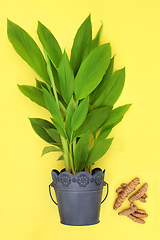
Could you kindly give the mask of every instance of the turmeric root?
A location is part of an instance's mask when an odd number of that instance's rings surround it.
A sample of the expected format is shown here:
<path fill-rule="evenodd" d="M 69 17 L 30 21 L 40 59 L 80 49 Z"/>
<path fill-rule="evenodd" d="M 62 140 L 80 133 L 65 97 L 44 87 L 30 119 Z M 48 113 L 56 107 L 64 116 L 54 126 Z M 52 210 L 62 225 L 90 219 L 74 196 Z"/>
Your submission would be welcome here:
<path fill-rule="evenodd" d="M 116 191 L 117 193 L 121 193 L 127 185 L 126 183 L 122 183 L 121 186 L 122 187 L 119 187 Z"/>
<path fill-rule="evenodd" d="M 127 216 L 134 213 L 137 209 L 138 209 L 136 205 L 135 205 L 130 208 L 124 210 L 118 213 L 118 215 L 122 215 Z"/>
<path fill-rule="evenodd" d="M 129 218 L 135 222 L 142 224 L 146 223 L 145 222 L 143 219 L 136 217 L 131 214 L 127 216 L 129 217 Z"/>
<path fill-rule="evenodd" d="M 147 201 L 142 197 L 141 196 L 138 200 L 145 203 Z"/>
<path fill-rule="evenodd" d="M 116 210 L 119 208 L 124 201 L 127 196 L 132 192 L 134 191 L 136 187 L 140 182 L 139 178 L 137 178 L 133 179 L 128 185 L 127 184 L 123 191 L 120 192 L 117 199 L 116 199 L 113 209 Z"/>
<path fill-rule="evenodd" d="M 118 213 L 118 215 L 122 215 L 127 216 L 134 221 L 138 223 L 144 224 L 146 222 L 141 218 L 145 218 L 148 217 L 148 213 L 147 215 L 145 211 L 146 210 L 138 209 L 136 205 L 133 204 L 133 201 L 130 205 L 130 208 L 124 210 Z"/>
<path fill-rule="evenodd" d="M 117 193 L 120 193 L 125 189 L 121 187 L 116 190 Z"/>
<path fill-rule="evenodd" d="M 140 218 L 144 218 L 148 217 L 148 214 L 144 213 L 139 213 L 135 211 L 135 212 L 132 213 L 133 216 Z"/>
<path fill-rule="evenodd" d="M 148 197 L 145 193 L 142 197 L 143 199 L 144 197 L 144 199 Z"/>
<path fill-rule="evenodd" d="M 142 197 L 145 193 L 147 191 L 148 185 L 146 182 L 144 185 L 143 183 L 143 186 L 135 193 L 129 198 L 129 201 L 132 202 L 136 200 L 140 199 L 140 201 L 146 202 L 144 200 L 146 199 Z"/>
<path fill-rule="evenodd" d="M 128 185 L 126 183 L 122 183 L 121 186 L 123 188 L 124 188 Z"/>
<path fill-rule="evenodd" d="M 144 213 L 145 214 L 146 213 L 145 210 L 139 209 L 137 209 L 136 212 L 139 213 Z"/>

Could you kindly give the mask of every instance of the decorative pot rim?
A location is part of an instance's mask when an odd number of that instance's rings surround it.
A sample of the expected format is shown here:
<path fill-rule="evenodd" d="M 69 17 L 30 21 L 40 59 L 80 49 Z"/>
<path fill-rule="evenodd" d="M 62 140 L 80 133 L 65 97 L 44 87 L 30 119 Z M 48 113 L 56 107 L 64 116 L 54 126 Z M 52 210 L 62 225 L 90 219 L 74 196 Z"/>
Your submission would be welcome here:
<path fill-rule="evenodd" d="M 88 190 L 95 190 L 102 189 L 105 184 L 104 183 L 104 179 L 105 169 L 103 172 L 100 168 L 96 168 L 92 170 L 92 174 L 91 174 L 88 172 L 83 171 L 79 172 L 75 175 L 74 175 L 71 173 L 65 171 L 65 169 L 63 169 L 59 172 L 58 170 L 54 169 L 53 169 L 51 173 L 53 181 L 51 185 L 51 186 L 55 188 L 55 190 L 77 190 L 81 191 Z"/>

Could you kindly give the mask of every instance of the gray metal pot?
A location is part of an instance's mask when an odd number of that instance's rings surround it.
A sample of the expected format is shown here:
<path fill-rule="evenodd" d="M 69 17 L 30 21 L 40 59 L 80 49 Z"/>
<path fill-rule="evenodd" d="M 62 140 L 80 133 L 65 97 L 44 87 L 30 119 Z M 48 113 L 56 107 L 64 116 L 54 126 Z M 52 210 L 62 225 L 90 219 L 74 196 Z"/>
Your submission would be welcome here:
<path fill-rule="evenodd" d="M 89 173 L 84 171 L 77 173 L 74 177 L 71 173 L 65 172 L 63 169 L 60 173 L 56 170 L 51 171 L 53 182 L 49 186 L 49 191 L 52 201 L 57 205 L 59 210 L 60 220 L 62 224 L 78 226 L 90 225 L 97 224 L 99 221 L 100 207 L 107 197 L 108 193 L 108 184 L 104 180 L 104 174 L 105 172 L 98 168 L 97 168 L 92 171 L 92 175 Z M 102 194 L 103 186 L 107 186 L 107 192 L 105 198 L 101 203 L 101 198 Z M 55 192 L 57 200 L 57 204 L 53 199 L 51 193 L 51 187 L 54 187 Z"/>

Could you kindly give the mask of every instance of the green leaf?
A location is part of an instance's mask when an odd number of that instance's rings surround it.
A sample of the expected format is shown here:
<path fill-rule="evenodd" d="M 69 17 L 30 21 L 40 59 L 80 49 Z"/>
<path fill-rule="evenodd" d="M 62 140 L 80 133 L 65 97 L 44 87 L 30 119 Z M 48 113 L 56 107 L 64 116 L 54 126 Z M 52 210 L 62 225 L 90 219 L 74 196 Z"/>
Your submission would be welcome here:
<path fill-rule="evenodd" d="M 43 46 L 50 58 L 53 64 L 57 69 L 59 64 L 59 63 L 62 57 L 62 52 L 60 47 L 57 41 L 51 32 L 40 22 L 38 22 L 38 26 L 37 31 L 39 38 Z"/>
<path fill-rule="evenodd" d="M 52 95 L 44 88 L 43 87 L 43 92 L 45 103 L 47 107 L 47 108 L 51 114 L 54 120 L 60 128 L 64 130 L 64 124 L 61 113 L 57 105 L 55 100 L 54 99 L 53 95 Z"/>
<path fill-rule="evenodd" d="M 74 101 L 72 97 L 71 99 L 67 109 L 66 119 L 65 124 L 66 132 L 69 139 L 71 138 L 72 129 L 71 126 L 71 121 L 73 114 L 75 110 Z"/>
<path fill-rule="evenodd" d="M 92 164 L 101 158 L 108 150 L 112 142 L 113 138 L 109 139 L 104 139 L 97 142 L 96 143 L 90 151 L 89 154 L 88 159 L 86 165 L 87 166 Z"/>
<path fill-rule="evenodd" d="M 113 125 L 112 127 L 104 128 L 100 133 L 97 138 L 97 141 L 99 141 L 103 139 L 106 139 L 112 130 L 113 129 Z"/>
<path fill-rule="evenodd" d="M 102 45 L 94 49 L 82 63 L 77 75 L 75 83 L 75 91 L 76 97 L 78 100 L 84 98 L 92 92 L 97 86 L 101 81 L 108 67 L 110 62 L 111 52 L 110 43 Z"/>
<path fill-rule="evenodd" d="M 66 140 L 67 136 L 66 138 L 66 132 L 54 121 L 55 120 L 51 118 L 51 119 L 59 134 L 65 138 Z"/>
<path fill-rule="evenodd" d="M 58 148 L 53 146 L 48 146 L 44 148 L 42 152 L 42 155 L 40 156 L 42 156 L 47 153 L 51 152 L 62 151 Z"/>
<path fill-rule="evenodd" d="M 103 22 L 97 34 L 96 35 L 96 36 L 89 44 L 86 48 L 83 56 L 83 60 L 88 56 L 91 51 L 100 45 L 100 38 L 103 26 Z"/>
<path fill-rule="evenodd" d="M 102 127 L 101 131 L 98 136 L 96 140 L 97 141 L 99 141 L 103 139 L 107 138 L 110 133 L 115 126 L 122 121 L 123 117 L 121 117 L 118 121 L 114 122 L 114 124 L 104 127 Z"/>
<path fill-rule="evenodd" d="M 50 125 L 50 123 L 46 121 L 41 119 L 29 118 L 30 122 L 32 126 L 32 127 L 39 137 L 40 137 L 45 141 L 49 143 L 54 145 L 55 142 L 54 141 L 49 135 L 46 131 L 42 126 L 46 126 Z"/>
<path fill-rule="evenodd" d="M 9 20 L 7 20 L 7 32 L 9 40 L 12 44 L 15 50 L 21 57 L 24 61 L 26 61 L 33 70 L 47 83 L 50 84 L 50 81 L 48 77 L 47 68 L 46 62 L 39 48 L 35 42 L 27 32 L 17 25 Z"/>
<path fill-rule="evenodd" d="M 58 91 L 57 93 L 58 99 L 61 104 L 62 104 L 65 109 L 66 112 L 67 105 L 63 99 L 60 93 Z"/>
<path fill-rule="evenodd" d="M 60 91 L 65 102 L 68 104 L 73 94 L 74 84 L 74 76 L 69 60 L 67 55 L 65 51 L 64 53 L 58 68 L 58 74 L 60 87 Z"/>
<path fill-rule="evenodd" d="M 114 122 L 114 124 L 104 127 L 103 126 L 96 140 L 97 141 L 99 141 L 103 139 L 107 138 L 110 133 L 115 126 L 122 121 L 123 117 L 121 117 L 118 121 Z"/>
<path fill-rule="evenodd" d="M 27 97 L 32 101 L 39 105 L 40 106 L 46 108 L 46 106 L 43 98 L 43 94 L 42 90 L 41 90 L 37 88 L 32 86 L 22 85 L 18 85 L 19 90 Z"/>
<path fill-rule="evenodd" d="M 30 118 L 30 119 L 43 128 L 48 129 L 52 128 L 55 129 L 55 126 L 50 122 L 44 119 L 38 118 Z"/>
<path fill-rule="evenodd" d="M 118 107 L 111 111 L 110 115 L 106 122 L 104 123 L 103 127 L 108 126 L 109 126 L 116 123 L 117 121 L 121 120 L 121 119 L 128 110 L 131 105 L 132 104 L 128 104 Z"/>
<path fill-rule="evenodd" d="M 88 97 L 82 101 L 77 108 L 76 108 L 71 121 L 71 125 L 72 131 L 74 131 L 78 129 L 81 125 L 85 119 L 87 115 L 89 107 L 89 97 Z"/>
<path fill-rule="evenodd" d="M 75 166 L 78 171 L 78 172 L 82 171 L 85 166 L 89 152 L 90 142 L 89 138 L 89 134 L 84 135 L 82 138 L 81 137 L 77 144 L 75 149 L 74 156 L 74 160 Z"/>
<path fill-rule="evenodd" d="M 91 42 L 92 38 L 92 29 L 90 16 L 90 14 L 82 24 L 78 30 L 74 39 L 73 45 L 71 51 L 71 56 L 70 61 L 72 68 L 74 72 L 74 76 L 76 76 L 77 73 L 82 61 L 85 50 L 89 43 Z"/>
<path fill-rule="evenodd" d="M 47 85 L 43 82 L 36 79 L 36 88 L 42 89 L 43 86 L 46 90 L 48 90 Z"/>
<path fill-rule="evenodd" d="M 47 132 L 52 139 L 58 143 L 61 144 L 61 140 L 60 135 L 56 129 L 50 128 L 45 130 L 47 131 Z"/>
<path fill-rule="evenodd" d="M 104 107 L 92 110 L 87 116 L 83 123 L 77 130 L 75 133 L 75 136 L 82 136 L 86 133 L 88 132 L 89 134 L 93 133 L 101 127 L 106 121 L 109 116 L 112 109 L 112 107 L 110 106 L 106 107 Z"/>
<path fill-rule="evenodd" d="M 54 79 L 55 85 L 57 89 L 59 92 L 60 93 L 61 93 L 60 88 L 58 74 L 57 70 L 52 63 L 51 61 L 51 68 Z"/>
<path fill-rule="evenodd" d="M 118 70 L 115 72 L 113 74 L 110 80 L 108 85 L 107 86 L 106 96 L 105 101 L 104 100 L 103 106 L 107 105 L 111 105 L 113 106 L 118 99 L 121 93 L 124 86 L 125 78 L 125 68 Z"/>
<path fill-rule="evenodd" d="M 100 83 L 90 95 L 90 103 L 91 105 L 94 104 L 94 108 L 97 108 L 102 106 L 102 104 L 104 101 L 106 97 L 106 93 L 108 84 L 110 80 L 113 70 L 114 61 L 114 57 L 113 57 L 110 62 L 109 66 L 104 76 L 103 77 L 102 81 Z M 108 105 L 110 105 L 109 103 Z"/>
<path fill-rule="evenodd" d="M 63 153 L 57 160 L 57 161 L 61 160 L 65 160 L 64 159 Z"/>

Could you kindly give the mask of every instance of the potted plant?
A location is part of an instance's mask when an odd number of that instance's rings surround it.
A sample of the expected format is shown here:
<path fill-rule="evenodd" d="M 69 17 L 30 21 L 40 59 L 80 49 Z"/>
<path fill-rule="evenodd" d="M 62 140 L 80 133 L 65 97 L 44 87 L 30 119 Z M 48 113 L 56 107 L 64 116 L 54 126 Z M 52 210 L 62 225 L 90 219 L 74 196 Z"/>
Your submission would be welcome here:
<path fill-rule="evenodd" d="M 113 139 L 108 137 L 112 129 L 120 122 L 130 106 L 129 104 L 114 108 L 114 105 L 121 93 L 124 85 L 125 77 L 125 68 L 113 72 L 114 57 L 111 58 L 111 47 L 109 43 L 100 45 L 100 37 L 102 29 L 102 24 L 94 39 L 92 39 L 92 31 L 90 14 L 79 28 L 75 36 L 71 52 L 70 60 L 65 50 L 62 51 L 56 39 L 50 31 L 40 22 L 38 22 L 37 34 L 44 50 L 44 56 L 38 46 L 28 33 L 20 27 L 7 19 L 7 31 L 9 40 L 12 44 L 15 50 L 21 57 L 39 76 L 41 80 L 36 79 L 35 86 L 21 85 L 17 85 L 20 91 L 35 103 L 49 111 L 51 116 L 50 121 L 38 118 L 29 118 L 30 122 L 35 132 L 50 145 L 43 149 L 42 155 L 50 152 L 61 151 L 62 155 L 58 158 L 64 161 L 65 168 L 60 172 L 57 169 L 52 171 L 53 182 L 49 187 L 54 187 L 56 194 L 59 210 L 61 222 L 64 224 L 75 225 L 87 225 L 99 223 L 99 215 L 102 191 L 104 184 L 104 171 L 98 168 L 92 170 L 93 164 L 107 152 L 111 144 Z"/>

